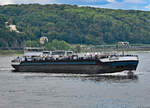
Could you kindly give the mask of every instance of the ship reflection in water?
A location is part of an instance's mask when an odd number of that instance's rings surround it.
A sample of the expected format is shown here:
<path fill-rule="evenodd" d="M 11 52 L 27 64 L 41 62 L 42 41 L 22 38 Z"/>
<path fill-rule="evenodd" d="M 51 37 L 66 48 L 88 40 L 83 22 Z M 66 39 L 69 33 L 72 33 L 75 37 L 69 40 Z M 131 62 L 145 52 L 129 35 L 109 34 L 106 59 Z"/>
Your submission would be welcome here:
<path fill-rule="evenodd" d="M 138 76 L 136 75 L 128 76 L 130 75 L 122 75 L 124 76 L 120 75 L 115 76 L 117 75 L 101 75 L 99 76 L 93 76 L 85 77 L 81 77 L 82 80 L 88 80 L 98 82 L 105 82 L 103 81 L 112 82 L 127 83 L 134 81 L 137 81 L 138 80 Z"/>
<path fill-rule="evenodd" d="M 42 73 L 23 73 L 25 74 L 25 78 L 49 78 L 53 77 L 61 79 L 61 78 L 64 79 L 79 80 L 83 81 L 87 81 L 102 82 L 112 82 L 125 83 L 134 82 L 138 81 L 138 76 L 136 75 L 129 75 L 122 73 L 124 74 L 112 74 L 106 75 L 108 74 L 96 74 L 92 75 L 86 74 L 59 74 L 45 73 L 46 74 Z"/>

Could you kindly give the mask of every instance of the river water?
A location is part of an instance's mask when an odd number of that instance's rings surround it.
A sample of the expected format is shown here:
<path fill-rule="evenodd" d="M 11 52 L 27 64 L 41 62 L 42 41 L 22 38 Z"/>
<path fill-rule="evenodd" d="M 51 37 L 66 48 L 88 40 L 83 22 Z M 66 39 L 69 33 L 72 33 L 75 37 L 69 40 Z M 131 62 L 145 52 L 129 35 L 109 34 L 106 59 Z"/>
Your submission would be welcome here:
<path fill-rule="evenodd" d="M 150 108 L 150 53 L 136 53 L 139 55 L 140 61 L 136 72 L 134 77 L 128 77 L 125 72 L 109 75 L 103 75 L 91 76 L 87 75 L 61 74 L 57 74 L 35 73 L 15 73 L 11 71 L 12 69 L 10 62 L 14 57 L 12 56 L 0 56 L 0 108 Z"/>

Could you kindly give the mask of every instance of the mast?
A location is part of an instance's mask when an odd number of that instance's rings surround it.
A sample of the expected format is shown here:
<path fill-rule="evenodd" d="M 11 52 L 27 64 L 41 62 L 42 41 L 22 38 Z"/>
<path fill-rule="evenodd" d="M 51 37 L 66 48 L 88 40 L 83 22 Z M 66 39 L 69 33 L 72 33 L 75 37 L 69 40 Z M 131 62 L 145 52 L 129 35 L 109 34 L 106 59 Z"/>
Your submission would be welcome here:
<path fill-rule="evenodd" d="M 129 42 L 118 42 L 116 48 L 117 46 L 117 50 L 119 50 L 119 48 L 121 48 L 122 54 L 123 55 L 125 55 L 125 48 L 126 50 L 129 46 Z"/>

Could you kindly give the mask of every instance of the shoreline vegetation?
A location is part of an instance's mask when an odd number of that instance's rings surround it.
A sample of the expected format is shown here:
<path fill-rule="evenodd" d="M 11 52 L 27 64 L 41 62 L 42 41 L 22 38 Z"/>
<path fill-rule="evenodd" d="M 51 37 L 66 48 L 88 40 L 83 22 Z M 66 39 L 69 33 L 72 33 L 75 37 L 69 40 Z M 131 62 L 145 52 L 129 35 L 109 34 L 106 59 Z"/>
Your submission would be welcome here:
<path fill-rule="evenodd" d="M 81 7 L 76 5 L 54 4 L 45 5 L 35 4 L 23 4 L 17 5 L 8 5 L 0 6 L 0 48 L 23 48 L 25 44 L 34 45 L 38 45 L 40 37 L 47 37 L 48 41 L 47 48 L 51 49 L 55 49 L 57 47 L 51 47 L 59 44 L 59 48 L 61 45 L 63 49 L 65 46 L 67 50 L 69 45 L 81 44 L 88 45 L 104 45 L 114 44 L 121 41 L 124 42 L 126 41 L 132 44 L 150 44 L 150 12 L 146 11 L 130 10 L 123 10 L 117 9 L 119 10 L 99 8 L 87 7 Z"/>
<path fill-rule="evenodd" d="M 23 55 L 24 51 L 22 50 L 0 50 L 0 56 L 11 55 Z"/>
<path fill-rule="evenodd" d="M 113 52 L 113 51 L 117 51 L 120 52 L 122 50 L 122 48 L 116 48 L 116 45 L 97 45 L 96 47 L 95 45 L 72 45 L 70 46 L 70 49 L 68 48 L 68 50 L 71 50 L 75 52 Z M 124 49 L 125 52 L 140 52 L 141 50 L 142 52 L 149 52 L 150 51 L 150 45 L 148 44 L 143 45 L 143 44 L 130 45 L 129 47 Z M 2 49 L 0 48 L 0 54 L 2 57 L 3 55 L 23 55 L 24 51 L 23 48 L 22 49 L 16 50 L 16 49 L 15 50 L 14 49 Z M 54 49 L 54 50 L 63 50 L 63 49 L 60 49 L 58 48 L 58 49 Z M 47 51 L 51 51 L 51 50 L 46 49 Z M 67 49 L 64 49 L 64 50 L 67 50 Z"/>

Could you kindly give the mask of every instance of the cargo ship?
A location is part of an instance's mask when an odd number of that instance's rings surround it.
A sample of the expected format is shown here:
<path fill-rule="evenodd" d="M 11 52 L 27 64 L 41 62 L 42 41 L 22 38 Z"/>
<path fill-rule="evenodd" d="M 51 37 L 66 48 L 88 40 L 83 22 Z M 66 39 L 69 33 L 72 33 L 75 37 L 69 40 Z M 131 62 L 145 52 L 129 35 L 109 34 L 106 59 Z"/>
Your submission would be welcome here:
<path fill-rule="evenodd" d="M 43 51 L 43 53 L 39 53 L 39 55 L 34 56 L 36 55 L 28 54 L 30 55 L 29 57 L 26 53 L 23 57 L 18 57 L 15 59 L 11 61 L 12 65 L 16 72 L 37 72 L 56 73 L 63 73 L 82 74 L 100 74 L 111 73 L 120 72 L 125 70 L 129 71 L 136 70 L 136 69 L 138 65 L 139 59 L 137 55 L 87 55 L 89 56 L 85 55 L 77 54 L 73 53 L 73 51 L 53 51 L 51 52 L 47 51 Z"/>

